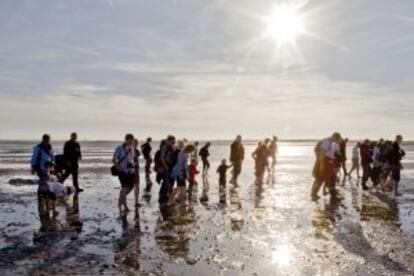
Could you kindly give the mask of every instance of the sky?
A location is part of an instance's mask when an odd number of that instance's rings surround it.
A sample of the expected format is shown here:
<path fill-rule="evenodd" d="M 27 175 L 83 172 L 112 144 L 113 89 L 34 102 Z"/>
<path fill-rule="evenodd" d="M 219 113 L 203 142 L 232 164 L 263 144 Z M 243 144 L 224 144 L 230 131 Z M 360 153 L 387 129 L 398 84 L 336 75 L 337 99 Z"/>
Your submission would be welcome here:
<path fill-rule="evenodd" d="M 414 139 L 414 79 L 414 1 L 410 0 L 298 0 L 292 1 L 208 0 L 41 0 L 1 0 L 0 5 L 0 139 L 35 139 L 48 132 L 56 139 L 64 139 L 73 131 L 77 131 L 82 139 L 98 140 L 121 139 L 127 131 L 142 137 L 160 138 L 170 133 L 192 139 L 229 139 L 240 133 L 247 138 L 257 138 L 275 134 L 284 139 L 315 138 L 327 136 L 334 131 L 339 131 L 349 138 L 391 138 L 399 132 L 407 139 Z M 281 44 L 273 38 L 265 35 L 267 24 L 265 20 L 278 5 L 295 5 L 306 31 L 298 35 L 293 43 Z"/>

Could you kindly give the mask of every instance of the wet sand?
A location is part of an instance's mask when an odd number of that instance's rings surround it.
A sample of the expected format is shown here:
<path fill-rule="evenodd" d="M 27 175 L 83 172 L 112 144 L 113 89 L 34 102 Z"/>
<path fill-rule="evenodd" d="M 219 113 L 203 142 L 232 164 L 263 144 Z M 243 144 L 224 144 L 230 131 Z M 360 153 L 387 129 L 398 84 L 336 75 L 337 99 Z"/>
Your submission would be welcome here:
<path fill-rule="evenodd" d="M 85 160 L 81 167 L 80 183 L 86 191 L 57 207 L 61 214 L 55 219 L 40 217 L 37 212 L 36 186 L 29 183 L 18 183 L 8 184 L 10 179 L 18 178 L 31 179 L 26 170 L 31 144 L 9 144 L 1 146 L 0 189 L 0 270 L 4 275 L 55 275 L 68 274 L 97 275 L 101 274 L 142 275 L 414 275 L 414 218 L 412 212 L 414 204 L 414 148 L 409 148 L 401 187 L 402 197 L 395 199 L 391 196 L 361 191 L 355 180 L 347 181 L 339 185 L 339 199 L 332 202 L 327 196 L 315 203 L 310 201 L 311 172 L 313 160 L 312 153 L 313 143 L 282 144 L 276 174 L 268 176 L 262 188 L 255 186 L 252 161 L 249 157 L 244 164 L 239 187 L 228 186 L 227 205 L 219 204 L 218 179 L 215 170 L 220 159 L 228 156 L 229 145 L 221 143 L 212 145 L 212 166 L 209 177 L 209 201 L 203 204 L 195 197 L 189 206 L 178 206 L 164 210 L 158 209 L 158 185 L 154 183 L 151 200 L 143 200 L 143 206 L 138 213 L 132 212 L 126 217 L 120 217 L 117 209 L 118 181 L 109 175 L 109 161 L 113 143 L 89 143 L 84 145 Z M 202 192 L 203 180 L 198 178 L 198 197 Z M 253 151 L 253 144 L 246 147 L 247 156 Z M 130 195 L 130 207 L 134 205 Z M 15 147 L 21 149 L 16 154 Z"/>

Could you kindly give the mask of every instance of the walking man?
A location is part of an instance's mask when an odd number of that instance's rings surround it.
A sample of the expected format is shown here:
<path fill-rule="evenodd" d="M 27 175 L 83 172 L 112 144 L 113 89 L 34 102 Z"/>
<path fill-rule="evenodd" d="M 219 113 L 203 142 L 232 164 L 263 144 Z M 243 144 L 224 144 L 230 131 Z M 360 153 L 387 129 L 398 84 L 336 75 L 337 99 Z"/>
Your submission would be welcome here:
<path fill-rule="evenodd" d="M 235 140 L 231 145 L 230 160 L 233 166 L 233 172 L 232 170 L 233 175 L 231 180 L 230 181 L 231 184 L 237 185 L 238 176 L 240 175 L 242 168 L 242 163 L 244 159 L 245 155 L 244 147 L 243 147 L 241 135 L 238 135 Z"/>
<path fill-rule="evenodd" d="M 389 162 L 391 166 L 391 176 L 395 184 L 394 190 L 395 196 L 401 196 L 401 195 L 398 190 L 401 177 L 401 171 L 402 167 L 401 162 L 402 158 L 405 156 L 405 152 L 400 146 L 403 140 L 403 139 L 402 135 L 397 135 L 393 144 L 392 150 L 390 155 L 389 158 Z"/>
<path fill-rule="evenodd" d="M 207 142 L 200 150 L 199 152 L 199 156 L 201 157 L 203 168 L 202 173 L 203 171 L 203 177 L 207 175 L 208 173 L 209 167 L 210 169 L 210 164 L 208 158 L 210 156 L 209 149 L 211 144 L 209 143 L 211 142 Z"/>
<path fill-rule="evenodd" d="M 145 173 L 146 185 L 145 192 L 149 192 L 151 191 L 152 183 L 150 178 L 151 172 L 152 157 L 151 155 L 152 149 L 151 142 L 152 144 L 152 139 L 153 138 L 149 137 L 146 139 L 146 143 L 144 143 L 141 147 L 141 151 L 145 161 Z"/>
<path fill-rule="evenodd" d="M 64 156 L 66 168 L 65 172 L 61 179 L 62 184 L 72 174 L 73 185 L 78 193 L 83 191 L 83 189 L 79 188 L 78 179 L 79 166 L 79 162 L 82 158 L 81 149 L 80 145 L 77 140 L 77 133 L 73 132 L 71 135 L 70 140 L 67 141 L 64 146 Z"/>

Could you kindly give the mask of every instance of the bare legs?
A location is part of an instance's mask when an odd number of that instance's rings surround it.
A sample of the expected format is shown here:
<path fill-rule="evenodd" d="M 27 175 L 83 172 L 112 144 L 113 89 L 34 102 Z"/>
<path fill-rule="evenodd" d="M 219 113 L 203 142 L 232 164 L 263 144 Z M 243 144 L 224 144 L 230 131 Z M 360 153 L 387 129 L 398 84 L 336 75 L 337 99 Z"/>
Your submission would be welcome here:
<path fill-rule="evenodd" d="M 350 178 L 352 173 L 355 169 L 357 173 L 357 178 L 360 178 L 360 174 L 359 172 L 360 168 L 359 161 L 355 160 L 353 160 L 352 165 L 352 167 L 348 174 Z"/>

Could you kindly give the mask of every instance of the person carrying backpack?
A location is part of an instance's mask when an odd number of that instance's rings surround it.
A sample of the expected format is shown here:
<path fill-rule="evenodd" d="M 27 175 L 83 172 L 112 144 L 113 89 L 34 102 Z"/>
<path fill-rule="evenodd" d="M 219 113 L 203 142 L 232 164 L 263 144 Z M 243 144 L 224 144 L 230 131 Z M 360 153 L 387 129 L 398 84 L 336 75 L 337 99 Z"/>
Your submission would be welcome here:
<path fill-rule="evenodd" d="M 199 154 L 200 158 L 201 157 L 203 168 L 202 173 L 203 171 L 203 176 L 206 176 L 210 167 L 210 164 L 208 158 L 210 155 L 209 151 L 209 147 L 211 146 L 210 142 L 208 142 L 200 149 Z"/>
<path fill-rule="evenodd" d="M 121 187 L 118 204 L 119 210 L 121 214 L 129 212 L 129 209 L 127 205 L 127 195 L 134 189 L 137 179 L 137 168 L 135 155 L 136 153 L 132 146 L 134 141 L 134 136 L 131 134 L 126 134 L 124 142 L 116 148 L 113 157 L 113 166 L 112 170 L 113 175 L 117 175 L 120 181 Z M 122 211 L 122 206 L 124 208 Z"/>
<path fill-rule="evenodd" d="M 176 162 L 176 158 L 174 157 L 176 150 L 175 146 L 176 140 L 175 136 L 169 135 L 162 146 L 160 151 L 159 158 L 159 168 L 157 168 L 161 179 L 161 185 L 159 193 L 159 203 L 164 204 L 168 202 L 168 196 L 172 189 L 173 182 L 171 175 L 172 169 Z"/>
<path fill-rule="evenodd" d="M 48 200 L 49 196 L 49 188 L 47 184 L 48 178 L 47 164 L 48 164 L 54 161 L 54 156 L 51 144 L 50 143 L 51 138 L 49 134 L 44 134 L 40 143 L 34 147 L 31 159 L 31 173 L 37 175 L 39 179 L 38 180 L 38 188 L 37 192 L 39 212 L 41 212 L 41 206 Z"/>

